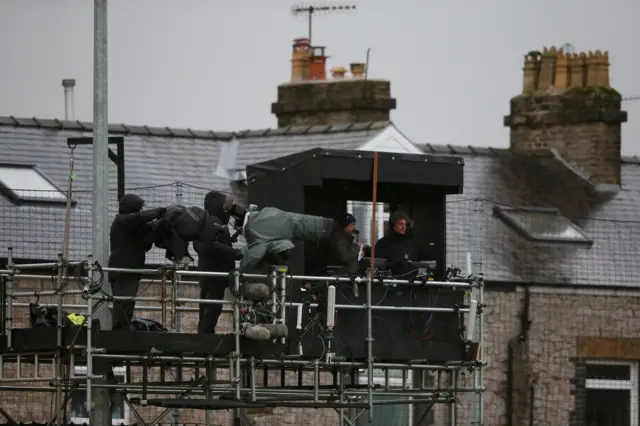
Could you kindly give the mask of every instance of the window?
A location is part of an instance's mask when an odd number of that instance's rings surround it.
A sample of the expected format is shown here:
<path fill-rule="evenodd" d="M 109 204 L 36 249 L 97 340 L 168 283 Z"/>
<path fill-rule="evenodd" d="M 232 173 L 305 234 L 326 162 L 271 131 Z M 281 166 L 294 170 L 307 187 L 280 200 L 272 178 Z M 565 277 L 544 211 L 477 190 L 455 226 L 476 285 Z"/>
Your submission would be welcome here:
<path fill-rule="evenodd" d="M 354 215 L 357 221 L 357 227 L 360 233 L 359 236 L 359 240 L 363 246 L 366 245 L 372 246 L 371 229 L 372 211 L 372 203 L 367 201 L 347 201 L 347 211 Z M 388 223 L 389 215 L 389 205 L 386 203 L 377 203 L 376 220 L 376 234 L 374 243 L 379 239 L 386 235 L 386 224 Z"/>
<path fill-rule="evenodd" d="M 48 179 L 33 166 L 7 165 L 0 165 L 0 184 L 6 196 L 15 202 L 33 201 L 40 202 L 55 202 L 62 203 L 66 202 L 66 194 L 59 189 Z"/>
<path fill-rule="evenodd" d="M 581 243 L 591 244 L 592 242 L 580 228 L 565 217 L 558 211 L 554 209 L 530 208 L 509 208 L 496 206 L 494 209 L 495 214 L 526 238 L 533 241 L 548 242 L 558 242 Z"/>
<path fill-rule="evenodd" d="M 600 361 L 589 361 L 586 366 L 586 399 L 585 412 L 586 425 L 609 426 L 638 426 L 638 375 L 637 364 L 628 362 Z"/>
<path fill-rule="evenodd" d="M 72 423 L 79 424 L 89 424 L 89 410 L 87 409 L 86 390 L 85 389 L 72 391 L 70 413 Z M 130 414 L 130 410 L 121 394 L 115 396 L 115 403 L 112 407 L 112 425 L 120 425 L 129 423 Z M 125 367 L 114 367 L 113 371 L 117 381 L 120 383 L 126 383 L 126 371 Z M 87 372 L 86 366 L 74 366 L 74 376 L 86 376 Z"/>
<path fill-rule="evenodd" d="M 355 422 L 356 426 L 363 426 L 367 425 L 376 426 L 413 426 L 413 405 L 407 404 L 395 404 L 393 405 L 374 405 L 374 415 L 373 422 L 369 424 L 368 415 L 368 410 L 365 409 Z M 403 377 L 402 370 L 393 370 L 389 369 L 388 376 L 389 389 L 402 389 L 403 385 Z M 385 386 L 385 374 L 383 369 L 373 369 L 373 384 L 381 386 Z M 361 385 L 366 385 L 368 380 L 367 369 L 359 369 L 358 382 Z M 408 389 L 412 388 L 413 375 L 411 370 L 407 370 L 405 384 Z M 389 400 L 400 399 L 401 395 L 393 396 L 373 396 L 377 400 Z M 410 397 L 406 398 L 410 400 L 414 398 Z"/>

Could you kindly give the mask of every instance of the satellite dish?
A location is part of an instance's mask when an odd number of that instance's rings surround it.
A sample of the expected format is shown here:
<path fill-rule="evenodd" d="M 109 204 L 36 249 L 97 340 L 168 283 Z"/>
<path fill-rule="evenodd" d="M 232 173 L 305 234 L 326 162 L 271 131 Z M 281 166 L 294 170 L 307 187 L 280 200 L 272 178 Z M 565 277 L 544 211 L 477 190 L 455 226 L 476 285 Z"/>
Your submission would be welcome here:
<path fill-rule="evenodd" d="M 561 46 L 561 49 L 564 53 L 571 54 L 575 53 L 575 47 L 570 43 L 566 43 Z"/>

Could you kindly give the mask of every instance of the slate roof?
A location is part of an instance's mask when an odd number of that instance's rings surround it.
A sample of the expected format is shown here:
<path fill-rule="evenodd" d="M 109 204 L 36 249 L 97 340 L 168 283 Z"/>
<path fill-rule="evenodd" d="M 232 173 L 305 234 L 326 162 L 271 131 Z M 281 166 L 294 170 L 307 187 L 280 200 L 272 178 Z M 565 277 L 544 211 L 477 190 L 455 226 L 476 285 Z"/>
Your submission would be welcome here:
<path fill-rule="evenodd" d="M 319 146 L 329 148 L 357 148 L 387 127 L 390 123 L 358 123 L 345 126 L 311 126 L 280 129 L 248 130 L 236 132 L 220 132 L 162 128 L 113 124 L 109 126 L 111 136 L 125 136 L 125 179 L 127 189 L 133 189 L 144 198 L 149 206 L 166 205 L 177 202 L 188 205 L 201 205 L 205 193 L 212 189 L 230 191 L 229 182 L 214 175 L 221 145 L 236 137 L 240 142 L 238 162 L 244 165 Z M 69 137 L 92 136 L 92 123 L 6 117 L 0 117 L 0 148 L 2 152 L 2 163 L 33 164 L 62 191 L 66 190 L 69 171 L 69 149 L 66 142 Z M 65 212 L 65 206 L 15 205 L 0 195 L 0 218 L 3 228 L 0 238 L 0 258 L 6 257 L 6 247 L 13 247 L 14 257 L 29 259 L 55 259 L 62 247 Z M 70 253 L 72 259 L 83 259 L 91 251 L 91 231 L 92 149 L 90 145 L 78 145 L 74 151 L 74 169 L 77 175 L 73 185 L 74 199 L 79 203 L 73 208 Z M 117 210 L 117 168 L 111 161 L 109 165 L 110 185 L 112 191 L 110 210 L 112 217 Z M 151 263 L 163 263 L 163 252 L 155 248 L 147 258 Z"/>
<path fill-rule="evenodd" d="M 447 248 L 448 262 L 464 265 L 466 252 L 471 249 L 472 224 L 481 233 L 482 261 L 487 278 L 496 281 L 625 286 L 634 287 L 640 274 L 639 254 L 640 226 L 637 213 L 640 209 L 640 160 L 635 157 L 622 157 L 622 189 L 618 194 L 608 197 L 595 193 L 593 189 L 549 154 L 517 155 L 502 149 L 427 144 L 423 146 L 426 153 L 463 155 L 465 162 L 465 193 L 448 199 Z M 208 189 L 229 189 L 228 183 L 214 175 L 220 144 L 235 137 L 241 140 L 237 163 L 240 167 L 315 147 L 353 149 L 362 145 L 384 129 L 390 123 L 363 123 L 346 126 L 322 126 L 237 132 L 217 132 L 110 125 L 111 134 L 126 136 L 126 179 L 128 188 L 146 187 L 135 191 L 144 196 L 150 205 L 169 204 L 177 200 L 184 204 L 199 204 Z M 33 163 L 61 188 L 65 187 L 68 170 L 68 151 L 65 139 L 70 136 L 90 136 L 91 124 L 53 120 L 0 118 L 0 144 L 3 162 Z M 0 196 L 0 215 L 3 225 L 0 247 L 14 246 L 15 256 L 34 259 L 52 258 L 61 250 L 64 207 L 16 206 Z M 532 243 L 522 238 L 491 213 L 494 205 L 555 207 L 582 228 L 594 242 L 591 246 Z M 91 248 L 91 193 L 85 191 L 74 196 L 79 202 L 73 213 L 71 258 L 83 258 Z M 79 146 L 75 152 L 77 175 L 74 188 L 91 189 L 91 147 Z M 115 212 L 116 166 L 110 166 L 110 185 L 114 190 L 112 212 Z M 161 253 L 155 250 L 148 260 L 154 263 L 161 261 Z M 473 208 L 480 208 L 484 213 L 474 221 Z"/>

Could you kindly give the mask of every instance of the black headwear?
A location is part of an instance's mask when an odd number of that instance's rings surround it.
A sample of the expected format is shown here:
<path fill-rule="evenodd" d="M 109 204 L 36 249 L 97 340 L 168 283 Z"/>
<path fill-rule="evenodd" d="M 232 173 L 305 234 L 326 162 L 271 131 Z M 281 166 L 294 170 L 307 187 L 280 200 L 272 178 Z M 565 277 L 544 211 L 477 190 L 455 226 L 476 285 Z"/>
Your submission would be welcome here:
<path fill-rule="evenodd" d="M 217 191 L 211 191 L 206 194 L 204 201 L 204 208 L 208 214 L 215 216 L 219 219 L 224 223 L 228 223 L 230 216 L 229 210 L 232 204 L 232 199 L 225 194 L 221 192 Z"/>
<path fill-rule="evenodd" d="M 125 194 L 119 201 L 119 208 L 118 212 L 122 214 L 126 214 L 139 212 L 146 202 L 139 196 L 135 194 Z"/>

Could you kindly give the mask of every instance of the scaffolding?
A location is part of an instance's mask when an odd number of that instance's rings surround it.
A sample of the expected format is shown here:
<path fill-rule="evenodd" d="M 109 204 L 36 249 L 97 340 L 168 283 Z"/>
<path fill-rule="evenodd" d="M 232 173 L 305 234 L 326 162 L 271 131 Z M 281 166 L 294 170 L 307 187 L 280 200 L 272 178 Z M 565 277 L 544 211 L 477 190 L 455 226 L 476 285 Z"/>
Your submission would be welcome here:
<path fill-rule="evenodd" d="M 191 270 L 176 264 L 156 269 L 128 269 L 103 267 L 90 258 L 80 262 L 65 262 L 61 254 L 57 262 L 15 265 L 10 247 L 6 269 L 0 270 L 5 290 L 5 350 L 0 352 L 0 391 L 35 391 L 56 393 L 55 413 L 48 424 L 62 425 L 72 389 L 86 390 L 88 408 L 96 388 L 107 388 L 121 394 L 131 413 L 142 424 L 156 424 L 172 411 L 186 408 L 207 410 L 234 409 L 235 424 L 242 424 L 243 411 L 249 408 L 282 407 L 300 407 L 332 409 L 337 412 L 340 426 L 355 425 L 358 418 L 365 412 L 370 422 L 375 418 L 375 407 L 381 405 L 423 405 L 425 409 L 408 423 L 416 426 L 436 404 L 448 404 L 448 424 L 458 426 L 458 405 L 464 394 L 474 401 L 466 406 L 475 413 L 465 413 L 471 424 L 482 425 L 483 365 L 483 313 L 485 306 L 480 260 L 467 255 L 467 270 L 444 281 L 290 275 L 285 267 L 274 268 L 267 274 L 242 274 L 236 269 L 229 274 Z M 187 303 L 228 305 L 232 308 L 232 332 L 222 337 L 233 339 L 232 349 L 223 355 L 193 356 L 188 354 L 144 353 L 129 353 L 101 347 L 99 324 L 94 319 L 95 303 L 133 299 L 105 294 L 100 288 L 105 273 L 122 272 L 158 277 L 163 285 L 161 297 L 135 296 L 136 302 L 157 303 L 151 306 L 137 306 L 136 310 L 161 310 L 162 324 L 173 314 L 169 332 L 179 333 L 179 312 L 198 310 L 183 306 Z M 267 305 L 271 311 L 273 324 L 285 324 L 287 311 L 296 311 L 298 330 L 302 329 L 302 309 L 317 308 L 318 304 L 286 301 L 287 289 L 299 282 L 335 283 L 340 282 L 365 284 L 366 304 L 359 305 L 327 303 L 327 324 L 320 338 L 323 343 L 323 355 L 310 360 L 301 353 L 260 358 L 242 346 L 247 324 L 242 312 L 253 305 L 240 291 L 244 279 L 263 280 L 270 286 L 272 295 Z M 372 313 L 379 310 L 456 313 L 461 320 L 460 340 L 469 356 L 461 361 L 435 363 L 419 359 L 404 363 L 379 362 L 374 359 L 373 348 Z M 57 313 L 56 344 L 46 351 L 22 352 L 15 346 L 13 317 L 19 299 L 46 295 L 55 296 Z M 393 306 L 373 304 L 371 298 L 373 284 L 398 287 L 424 286 L 464 291 L 464 302 L 461 306 L 439 307 Z M 332 312 L 341 310 L 363 310 L 366 314 L 366 360 L 343 360 L 332 352 Z M 179 289 L 184 278 L 202 276 L 229 277 L 233 300 L 208 300 L 179 297 Z M 105 377 L 94 374 L 97 362 L 125 364 L 127 378 L 133 366 L 144 369 L 140 383 L 103 383 Z M 12 287 L 16 279 L 42 279 L 43 275 L 28 275 L 35 270 L 52 270 L 57 278 L 52 280 L 52 290 L 18 292 Z M 137 411 L 140 406 L 165 407 L 162 415 L 147 423 Z M 81 313 L 82 320 L 71 325 L 63 326 L 65 308 Z M 411 378 L 415 372 L 430 373 L 436 380 L 428 386 Z M 180 382 L 180 371 L 186 368 L 195 369 L 195 380 Z M 64 304 L 64 298 L 70 295 L 81 296 L 86 304 Z M 281 372 L 280 386 L 269 385 L 269 372 Z M 160 368 L 160 382 L 152 382 L 147 372 L 153 367 Z M 401 386 L 393 386 L 390 371 L 402 371 Z M 86 364 L 86 375 L 75 375 L 73 366 L 78 362 Z M 53 375 L 45 377 L 39 375 L 43 364 L 53 365 Z M 21 373 L 24 364 L 32 364 L 34 373 L 28 378 Z M 168 365 L 179 373 L 172 380 L 163 374 Z M 297 383 L 286 384 L 285 373 L 298 375 Z M 3 374 L 8 364 L 17 372 L 10 379 Z M 66 288 L 70 278 L 80 283 L 78 290 Z M 321 373 L 332 377 L 332 384 L 321 384 Z M 228 372 L 228 380 L 220 381 L 216 373 L 222 370 Z M 312 385 L 303 385 L 303 375 L 312 376 Z M 69 268 L 82 269 L 82 273 L 69 277 Z M 374 370 L 383 371 L 384 378 L 374 378 Z M 473 377 L 469 387 L 461 377 Z M 260 371 L 263 375 L 262 386 L 256 382 Z M 167 395 L 167 398 L 150 398 L 149 395 Z M 63 328 L 76 330 L 63 336 Z M 8 412 L 0 412 L 11 422 Z M 206 424 L 211 424 L 207 413 Z M 65 374 L 65 362 L 69 372 Z"/>

